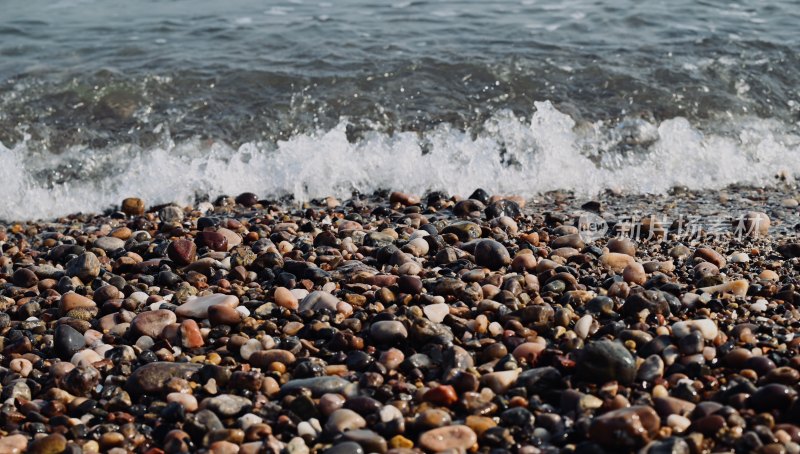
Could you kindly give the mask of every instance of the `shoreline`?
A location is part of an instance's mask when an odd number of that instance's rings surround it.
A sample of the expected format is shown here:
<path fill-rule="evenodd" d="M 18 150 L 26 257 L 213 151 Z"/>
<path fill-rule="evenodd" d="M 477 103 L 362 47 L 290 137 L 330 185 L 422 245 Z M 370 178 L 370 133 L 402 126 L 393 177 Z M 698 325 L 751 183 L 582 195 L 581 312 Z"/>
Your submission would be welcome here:
<path fill-rule="evenodd" d="M 669 196 L 605 194 L 591 201 L 555 191 L 530 200 L 477 193 L 463 200 L 435 193 L 420 197 L 396 192 L 343 201 L 328 199 L 297 206 L 266 203 L 250 192 L 190 208 L 166 205 L 152 209 L 139 199 L 125 199 L 120 211 L 66 216 L 52 221 L 11 223 L 1 234 L 0 314 L 2 397 L 7 403 L 0 411 L 0 452 L 65 452 L 78 446 L 85 452 L 325 452 L 559 452 L 701 452 L 708 450 L 800 452 L 800 343 L 797 339 L 800 197 L 794 189 L 729 188 L 723 191 L 675 191 Z M 637 239 L 616 237 L 634 232 Z"/>

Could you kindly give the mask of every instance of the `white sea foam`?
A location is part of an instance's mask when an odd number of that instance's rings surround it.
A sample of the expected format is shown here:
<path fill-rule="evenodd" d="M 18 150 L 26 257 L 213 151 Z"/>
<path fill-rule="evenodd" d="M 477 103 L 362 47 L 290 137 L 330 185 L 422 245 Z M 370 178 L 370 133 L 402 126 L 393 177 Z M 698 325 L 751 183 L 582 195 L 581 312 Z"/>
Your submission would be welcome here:
<path fill-rule="evenodd" d="M 445 124 L 421 136 L 413 132 L 395 133 L 372 132 L 356 143 L 347 142 L 345 122 L 330 130 L 301 134 L 276 144 L 248 143 L 235 150 L 225 144 L 194 140 L 176 144 L 168 141 L 161 146 L 143 150 L 128 145 L 94 151 L 78 147 L 57 155 L 31 152 L 24 141 L 10 148 L 0 145 L 0 220 L 18 220 L 48 218 L 75 212 L 97 212 L 117 205 L 126 196 L 140 196 L 150 204 L 171 202 L 190 203 L 199 195 L 237 194 L 249 190 L 263 196 L 291 195 L 300 200 L 331 195 L 347 198 L 354 189 L 366 193 L 379 189 L 393 189 L 421 193 L 434 189 L 465 196 L 479 186 L 493 193 L 510 193 L 530 196 L 550 190 L 567 189 L 586 196 L 608 189 L 638 193 L 662 193 L 677 185 L 697 189 L 716 189 L 735 183 L 766 185 L 774 183 L 778 174 L 787 177 L 800 175 L 800 137 L 779 121 L 750 118 L 732 120 L 727 129 L 735 133 L 703 133 L 684 118 L 669 119 L 656 125 L 633 121 L 616 125 L 580 124 L 547 102 L 540 102 L 530 120 L 521 121 L 508 112 L 499 112 L 478 131 L 460 131 Z"/>

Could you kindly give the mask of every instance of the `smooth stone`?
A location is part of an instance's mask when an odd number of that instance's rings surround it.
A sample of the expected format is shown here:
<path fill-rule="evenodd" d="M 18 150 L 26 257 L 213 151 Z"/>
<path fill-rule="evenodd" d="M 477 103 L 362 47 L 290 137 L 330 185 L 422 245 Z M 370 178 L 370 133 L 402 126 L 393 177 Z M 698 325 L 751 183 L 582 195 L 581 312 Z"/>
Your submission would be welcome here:
<path fill-rule="evenodd" d="M 252 366 L 259 367 L 266 367 L 275 362 L 287 365 L 295 364 L 296 359 L 295 355 L 289 351 L 278 349 L 270 349 L 268 350 L 261 350 L 253 352 L 249 357 L 248 361 Z"/>
<path fill-rule="evenodd" d="M 461 451 L 470 450 L 477 442 L 477 436 L 471 428 L 465 425 L 448 425 L 450 426 L 441 427 L 427 431 L 421 434 L 419 438 L 419 445 L 424 449 L 433 452 L 441 452 L 451 450 Z"/>
<path fill-rule="evenodd" d="M 239 310 L 246 310 L 245 306 L 240 306 L 233 308 L 227 305 L 214 305 L 208 308 L 208 317 L 211 324 L 213 326 L 223 325 L 234 326 L 241 322 L 242 318 L 247 315 L 242 314 Z"/>
<path fill-rule="evenodd" d="M 108 253 L 124 248 L 125 243 L 122 239 L 111 236 L 104 236 L 106 237 L 101 237 L 95 240 L 93 244 L 94 247 L 101 249 Z"/>
<path fill-rule="evenodd" d="M 460 241 L 465 242 L 481 237 L 482 231 L 481 227 L 476 223 L 469 221 L 458 221 L 447 226 L 440 232 L 443 234 L 451 233 L 456 235 Z"/>
<path fill-rule="evenodd" d="M 229 229 L 225 228 L 219 228 L 216 232 L 224 236 L 227 242 L 227 246 L 228 250 L 230 250 L 240 245 L 243 240 L 241 236 L 237 233 Z"/>
<path fill-rule="evenodd" d="M 744 298 L 746 296 L 749 286 L 749 282 L 743 279 L 724 283 L 718 285 L 700 288 L 701 292 L 712 294 L 716 293 L 731 294 L 735 296 Z"/>
<path fill-rule="evenodd" d="M 182 321 L 179 328 L 181 343 L 182 346 L 188 349 L 198 348 L 204 344 L 202 334 L 196 320 L 188 319 Z"/>
<path fill-rule="evenodd" d="M 242 358 L 246 361 L 250 359 L 255 352 L 262 351 L 263 347 L 261 343 L 258 339 L 248 339 L 240 348 L 239 353 Z"/>
<path fill-rule="evenodd" d="M 172 392 L 167 395 L 166 400 L 169 404 L 175 402 L 181 404 L 187 412 L 194 412 L 199 408 L 198 403 L 196 397 L 191 394 L 184 393 L 180 392 Z"/>
<path fill-rule="evenodd" d="M 307 388 L 311 391 L 313 396 L 318 397 L 324 394 L 330 393 L 339 394 L 347 394 L 346 392 L 353 384 L 349 381 L 337 376 L 323 376 L 321 377 L 315 377 L 291 380 L 280 387 L 280 391 L 282 395 L 290 394 L 301 388 Z"/>
<path fill-rule="evenodd" d="M 298 311 L 305 311 L 309 310 L 316 311 L 326 309 L 332 312 L 336 312 L 339 299 L 330 293 L 322 291 L 313 291 L 306 296 L 299 304 Z"/>
<path fill-rule="evenodd" d="M 694 254 L 694 258 L 699 258 L 711 263 L 718 267 L 720 270 L 726 266 L 727 262 L 721 254 L 714 250 L 710 248 L 705 247 L 701 247 L 696 250 Z"/>
<path fill-rule="evenodd" d="M 85 347 L 86 343 L 84 335 L 70 326 L 63 324 L 58 326 L 55 331 L 53 340 L 54 344 L 54 348 L 57 356 L 63 360 L 70 360 L 74 354 Z"/>
<path fill-rule="evenodd" d="M 659 355 L 654 354 L 647 357 L 643 363 L 639 366 L 636 377 L 637 381 L 642 381 L 650 383 L 663 376 L 665 364 Z"/>
<path fill-rule="evenodd" d="M 761 387 L 746 400 L 749 407 L 759 412 L 780 411 L 785 411 L 791 406 L 798 393 L 791 387 L 777 383 L 772 383 Z"/>
<path fill-rule="evenodd" d="M 750 211 L 735 223 L 735 233 L 751 237 L 763 237 L 768 235 L 769 230 L 771 223 L 769 216 L 763 212 Z"/>
<path fill-rule="evenodd" d="M 59 306 L 60 312 L 63 315 L 75 309 L 92 309 L 96 307 L 96 303 L 92 300 L 82 295 L 70 291 L 62 295 Z"/>
<path fill-rule="evenodd" d="M 363 429 L 356 429 L 345 432 L 343 436 L 344 439 L 358 443 L 366 452 L 373 453 L 383 454 L 387 452 L 388 448 L 386 440 L 377 433 L 371 430 Z"/>
<path fill-rule="evenodd" d="M 716 323 L 710 319 L 704 318 L 702 319 L 688 320 L 676 322 L 672 326 L 672 334 L 679 339 L 689 334 L 694 330 L 700 331 L 704 339 L 709 340 L 713 340 L 718 336 L 719 330 Z"/>
<path fill-rule="evenodd" d="M 126 214 L 130 216 L 140 216 L 144 214 L 145 208 L 145 204 L 142 199 L 138 198 L 130 197 L 132 198 L 125 198 L 122 202 L 121 206 L 121 210 Z"/>
<path fill-rule="evenodd" d="M 21 268 L 16 270 L 13 274 L 12 278 L 12 282 L 16 285 L 20 287 L 26 288 L 34 286 L 38 283 L 39 279 L 35 272 L 30 269 L 26 268 Z"/>
<path fill-rule="evenodd" d="M 618 253 L 628 255 L 635 258 L 636 252 L 636 246 L 634 242 L 630 239 L 625 237 L 619 238 L 614 237 L 610 239 L 607 244 L 609 251 L 613 253 Z M 687 253 L 688 255 L 688 248 Z"/>
<path fill-rule="evenodd" d="M 396 321 L 389 321 L 386 320 L 373 323 L 370 327 L 370 336 L 376 341 L 382 343 L 393 343 L 401 341 L 408 337 L 408 332 L 402 322 Z"/>
<path fill-rule="evenodd" d="M 101 263 L 95 254 L 91 252 L 84 252 L 84 253 L 74 258 L 67 263 L 65 271 L 68 276 L 73 277 L 77 277 L 84 282 L 88 282 L 100 275 Z"/>
<path fill-rule="evenodd" d="M 642 446 L 656 436 L 660 427 L 660 418 L 652 408 L 645 406 L 633 406 L 608 412 L 594 418 L 589 428 L 589 438 L 605 446 L 619 448 L 626 448 Z"/>
<path fill-rule="evenodd" d="M 0 453 L 7 454 L 20 454 L 25 452 L 28 442 L 28 438 L 21 434 L 15 434 L 13 435 L 7 435 L 3 437 L 0 437 Z"/>
<path fill-rule="evenodd" d="M 173 205 L 169 205 L 161 209 L 159 213 L 159 217 L 162 222 L 167 223 L 178 223 L 182 222 L 184 218 L 184 214 L 183 210 L 179 207 Z"/>
<path fill-rule="evenodd" d="M 180 265 L 187 265 L 195 261 L 197 256 L 197 248 L 195 242 L 189 239 L 181 238 L 183 239 L 178 239 L 170 243 L 167 249 L 167 254 L 170 259 Z"/>
<path fill-rule="evenodd" d="M 418 205 L 421 201 L 420 197 L 416 195 L 399 192 L 392 192 L 389 197 L 390 203 L 397 203 L 406 206 Z"/>
<path fill-rule="evenodd" d="M 486 374 L 481 377 L 481 384 L 488 387 L 496 394 L 504 394 L 515 384 L 520 374 L 521 369 L 514 369 L 505 371 L 491 372 Z"/>
<path fill-rule="evenodd" d="M 174 312 L 166 309 L 159 309 L 154 311 L 148 311 L 140 313 L 131 321 L 131 328 L 134 334 L 141 336 L 148 336 L 154 339 L 159 338 L 164 328 L 177 322 L 177 318 Z"/>
<path fill-rule="evenodd" d="M 334 446 L 324 451 L 324 454 L 364 454 L 365 452 L 363 448 L 357 443 L 353 441 L 346 441 L 337 444 Z"/>
<path fill-rule="evenodd" d="M 158 394 L 164 391 L 166 383 L 173 378 L 189 379 L 203 367 L 202 364 L 190 363 L 154 362 L 137 368 L 130 376 L 125 385 L 125 389 L 133 394 L 139 395 L 146 394 Z"/>
<path fill-rule="evenodd" d="M 198 233 L 196 239 L 197 243 L 201 246 L 204 246 L 213 251 L 220 252 L 228 252 L 228 240 L 223 234 L 213 231 L 204 231 Z"/>
<path fill-rule="evenodd" d="M 586 314 L 579 319 L 575 324 L 574 329 L 576 335 L 582 339 L 586 339 L 589 335 L 592 323 L 594 319 L 590 314 Z"/>
<path fill-rule="evenodd" d="M 221 394 L 221 395 L 205 399 L 201 403 L 201 407 L 211 410 L 218 415 L 222 417 L 231 417 L 238 416 L 239 414 L 249 410 L 253 405 L 251 401 L 241 396 L 230 394 Z"/>
<path fill-rule="evenodd" d="M 605 268 L 615 272 L 616 273 L 622 273 L 627 266 L 635 262 L 635 259 L 630 255 L 619 253 L 610 252 L 600 256 L 599 259 L 600 264 Z"/>
<path fill-rule="evenodd" d="M 67 448 L 67 440 L 62 434 L 52 434 L 31 441 L 27 448 L 27 453 L 32 454 L 56 454 L 64 452 Z"/>
<path fill-rule="evenodd" d="M 198 297 L 177 307 L 175 314 L 180 317 L 189 318 L 204 319 L 208 318 L 208 308 L 214 305 L 223 304 L 234 308 L 239 305 L 239 300 L 236 296 L 221 294 L 214 294 L 206 296 Z"/>
<path fill-rule="evenodd" d="M 367 425 L 366 420 L 360 415 L 354 411 L 342 408 L 335 411 L 329 416 L 325 426 L 326 431 L 332 434 L 338 434 L 349 430 L 362 429 Z"/>
<path fill-rule="evenodd" d="M 636 372 L 636 361 L 628 350 L 620 343 L 604 339 L 589 344 L 584 348 L 577 365 L 577 372 L 584 380 L 599 384 L 615 380 L 628 385 L 634 380 Z"/>
<path fill-rule="evenodd" d="M 497 270 L 510 264 L 511 262 L 511 258 L 507 248 L 497 241 L 489 239 L 486 239 L 479 241 L 475 248 L 474 256 L 477 265 L 486 267 L 493 270 Z"/>
<path fill-rule="evenodd" d="M 626 266 L 623 271 L 622 275 L 624 281 L 629 283 L 641 285 L 644 284 L 647 278 L 643 265 L 637 262 L 635 262 Z"/>
<path fill-rule="evenodd" d="M 277 305 L 286 309 L 293 310 L 297 310 L 299 306 L 298 298 L 294 295 L 291 291 L 284 287 L 276 287 L 274 293 L 274 300 Z"/>
<path fill-rule="evenodd" d="M 441 323 L 450 312 L 449 304 L 444 303 L 434 303 L 423 307 L 423 312 L 428 319 L 435 323 Z"/>
<path fill-rule="evenodd" d="M 93 350 L 89 349 L 85 349 L 75 353 L 70 359 L 70 362 L 76 366 L 83 367 L 89 366 L 99 361 L 104 360 L 102 356 Z"/>

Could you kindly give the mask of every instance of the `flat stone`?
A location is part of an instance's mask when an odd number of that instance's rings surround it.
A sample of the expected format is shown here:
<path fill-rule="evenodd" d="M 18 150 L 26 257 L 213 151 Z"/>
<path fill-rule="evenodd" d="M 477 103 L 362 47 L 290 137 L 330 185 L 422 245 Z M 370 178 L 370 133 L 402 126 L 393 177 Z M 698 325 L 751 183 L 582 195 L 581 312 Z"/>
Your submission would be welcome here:
<path fill-rule="evenodd" d="M 101 237 L 95 240 L 93 244 L 94 247 L 101 249 L 108 253 L 124 248 L 125 243 L 122 239 L 111 236 L 104 236 L 106 237 Z"/>
<path fill-rule="evenodd" d="M 618 273 L 622 273 L 627 266 L 635 262 L 635 259 L 631 256 L 626 254 L 610 252 L 600 256 L 599 259 L 600 264 L 605 268 Z"/>
<path fill-rule="evenodd" d="M 660 427 L 660 418 L 652 408 L 645 406 L 633 406 L 608 412 L 594 418 L 589 429 L 589 438 L 605 446 L 616 448 L 630 448 L 642 446 L 655 437 Z"/>
<path fill-rule="evenodd" d="M 181 305 L 175 310 L 175 314 L 180 317 L 188 318 L 203 319 L 208 318 L 208 308 L 214 305 L 223 304 L 234 308 L 239 305 L 239 300 L 236 296 L 221 294 L 214 294 L 196 298 Z"/>
<path fill-rule="evenodd" d="M 432 452 L 439 452 L 451 450 L 463 451 L 470 450 L 477 442 L 477 436 L 471 428 L 465 425 L 451 425 L 430 430 L 421 434 L 419 438 L 419 444 L 422 448 Z"/>
<path fill-rule="evenodd" d="M 226 228 L 219 228 L 216 232 L 221 234 L 226 238 L 228 250 L 230 250 L 237 246 L 239 246 L 242 242 L 242 237 L 237 233 L 233 231 Z"/>
<path fill-rule="evenodd" d="M 290 394 L 295 391 L 302 388 L 308 388 L 314 397 L 318 397 L 329 393 L 342 394 L 346 394 L 346 390 L 353 384 L 349 381 L 337 376 L 323 376 L 291 380 L 280 387 L 280 391 L 282 395 Z"/>
<path fill-rule="evenodd" d="M 241 322 L 242 318 L 242 314 L 238 311 L 245 308 L 243 306 L 239 306 L 235 309 L 227 305 L 214 305 L 209 307 L 208 312 L 208 317 L 211 324 L 213 326 L 223 325 L 234 326 Z"/>
<path fill-rule="evenodd" d="M 188 379 L 202 368 L 202 364 L 190 363 L 155 362 L 147 364 L 136 369 L 128 379 L 125 385 L 125 389 L 129 392 L 136 395 L 149 394 L 159 394 L 165 391 L 165 386 L 168 381 L 173 378 L 179 378 Z"/>
<path fill-rule="evenodd" d="M 245 412 L 252 408 L 252 402 L 244 397 L 230 394 L 223 394 L 221 395 L 205 399 L 201 402 L 201 407 L 211 410 L 218 415 L 225 418 L 229 417 L 233 417 Z"/>
<path fill-rule="evenodd" d="M 281 363 L 285 365 L 290 365 L 295 363 L 296 359 L 295 355 L 287 350 L 275 349 L 268 350 L 261 350 L 253 352 L 247 361 L 253 366 L 258 367 L 267 367 L 274 362 Z"/>
<path fill-rule="evenodd" d="M 516 382 L 522 369 L 514 369 L 512 370 L 502 371 L 487 373 L 481 377 L 481 384 L 488 387 L 496 394 L 503 394 L 509 390 Z"/>

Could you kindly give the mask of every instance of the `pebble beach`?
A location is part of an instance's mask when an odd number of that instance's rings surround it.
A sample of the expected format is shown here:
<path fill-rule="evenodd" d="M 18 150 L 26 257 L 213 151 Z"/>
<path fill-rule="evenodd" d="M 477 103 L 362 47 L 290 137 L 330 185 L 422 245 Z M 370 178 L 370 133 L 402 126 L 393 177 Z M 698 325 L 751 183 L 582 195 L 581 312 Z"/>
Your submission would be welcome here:
<path fill-rule="evenodd" d="M 377 453 L 611 453 L 800 452 L 800 360 L 798 272 L 800 268 L 798 199 L 793 188 L 767 189 L 736 187 L 714 193 L 677 190 L 666 196 L 604 195 L 591 200 L 556 191 L 534 198 L 493 195 L 481 190 L 460 197 L 440 192 L 418 195 L 390 191 L 340 201 L 330 197 L 305 203 L 265 200 L 249 192 L 193 205 L 153 205 L 132 196 L 104 214 L 76 214 L 46 221 L 7 223 L 0 230 L 0 393 L 0 453 Z"/>

